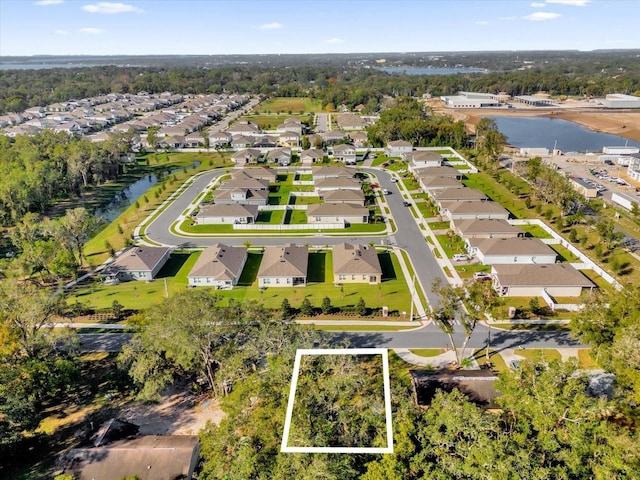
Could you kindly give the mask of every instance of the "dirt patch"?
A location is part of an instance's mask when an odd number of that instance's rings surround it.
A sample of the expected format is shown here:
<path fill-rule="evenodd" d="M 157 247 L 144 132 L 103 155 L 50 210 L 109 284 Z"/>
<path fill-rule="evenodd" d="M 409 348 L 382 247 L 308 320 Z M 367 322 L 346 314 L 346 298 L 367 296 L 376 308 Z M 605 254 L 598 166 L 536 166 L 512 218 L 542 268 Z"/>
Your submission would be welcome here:
<path fill-rule="evenodd" d="M 141 427 L 138 433 L 146 435 L 196 435 L 210 421 L 218 426 L 225 415 L 217 399 L 212 399 L 206 395 L 197 396 L 182 391 L 172 390 L 163 395 L 162 399 L 159 403 L 149 404 L 142 402 L 136 402 L 126 407 L 119 417 L 124 419 Z"/>

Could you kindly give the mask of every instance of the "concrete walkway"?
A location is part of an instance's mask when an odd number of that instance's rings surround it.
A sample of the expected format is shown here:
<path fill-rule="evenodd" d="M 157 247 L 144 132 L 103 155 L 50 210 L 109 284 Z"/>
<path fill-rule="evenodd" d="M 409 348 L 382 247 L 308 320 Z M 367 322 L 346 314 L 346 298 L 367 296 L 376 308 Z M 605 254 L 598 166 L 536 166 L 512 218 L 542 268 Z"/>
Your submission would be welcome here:
<path fill-rule="evenodd" d="M 516 354 L 517 350 L 515 349 L 503 349 L 498 352 L 505 362 L 508 367 L 513 369 L 515 365 L 519 364 L 522 361 L 526 359 L 526 358 Z"/>
<path fill-rule="evenodd" d="M 424 325 L 420 322 L 398 321 L 388 321 L 366 320 L 342 320 L 338 319 L 334 320 L 316 320 L 308 319 L 306 320 L 295 320 L 295 323 L 299 324 L 308 325 L 331 326 L 369 326 L 373 327 L 380 326 L 385 326 L 404 327 L 408 329 L 415 330 L 421 329 Z"/>
<path fill-rule="evenodd" d="M 456 362 L 456 358 L 455 353 L 451 350 L 439 355 L 431 357 L 425 357 L 414 354 L 408 349 L 394 349 L 394 352 L 405 362 L 413 365 L 425 367 L 439 368 L 443 368 L 454 365 Z M 459 348 L 459 354 L 461 359 L 465 358 L 465 356 L 472 357 L 474 349 L 466 348 L 466 354 Z M 466 368 L 473 369 L 478 369 L 480 368 L 476 360 L 473 358 L 471 365 Z"/>

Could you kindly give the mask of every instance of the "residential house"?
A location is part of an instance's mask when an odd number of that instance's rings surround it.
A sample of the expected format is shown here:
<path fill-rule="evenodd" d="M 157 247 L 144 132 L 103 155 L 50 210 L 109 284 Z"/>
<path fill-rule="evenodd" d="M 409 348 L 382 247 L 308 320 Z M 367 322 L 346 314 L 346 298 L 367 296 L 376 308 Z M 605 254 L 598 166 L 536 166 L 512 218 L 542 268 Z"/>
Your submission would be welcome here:
<path fill-rule="evenodd" d="M 342 143 L 347 136 L 346 133 L 340 130 L 330 130 L 332 131 L 325 132 L 322 137 L 324 145 L 333 145 L 338 143 Z M 314 143 L 311 144 L 314 145 Z"/>
<path fill-rule="evenodd" d="M 499 295 L 511 297 L 530 297 L 543 296 L 544 292 L 553 297 L 579 297 L 585 288 L 592 289 L 596 286 L 585 276 L 568 263 L 559 264 L 497 264 L 492 266 L 493 286 Z"/>
<path fill-rule="evenodd" d="M 229 246 L 221 243 L 217 243 L 204 249 L 187 276 L 188 282 L 190 286 L 212 286 L 221 289 L 230 289 L 237 284 L 247 259 L 248 253 L 246 247 Z"/>
<path fill-rule="evenodd" d="M 346 113 L 336 116 L 336 122 L 339 128 L 344 131 L 357 130 L 361 130 L 365 129 L 368 125 L 365 119 L 359 116 L 352 113 Z"/>
<path fill-rule="evenodd" d="M 226 204 L 209 204 L 207 205 L 202 205 L 196 217 L 196 224 L 250 224 L 255 222 L 258 214 L 258 205 Z"/>
<path fill-rule="evenodd" d="M 409 170 L 418 178 L 446 177 L 453 178 L 457 180 L 462 180 L 463 175 L 460 171 L 453 167 L 448 166 L 432 167 L 418 167 L 414 168 L 409 164 Z"/>
<path fill-rule="evenodd" d="M 334 246 L 332 250 L 333 254 L 333 275 L 335 284 L 350 283 L 358 283 L 379 284 L 382 280 L 382 270 L 375 247 L 364 245 L 355 245 L 347 243 L 342 243 Z"/>
<path fill-rule="evenodd" d="M 355 147 L 360 148 L 365 147 L 368 142 L 368 136 L 367 132 L 363 131 L 353 131 L 348 133 L 349 138 L 351 139 Z"/>
<path fill-rule="evenodd" d="M 410 142 L 403 140 L 395 140 L 387 143 L 385 150 L 386 155 L 390 157 L 399 157 L 403 158 L 407 155 L 412 152 L 413 146 Z"/>
<path fill-rule="evenodd" d="M 441 202 L 440 208 L 442 213 L 450 220 L 485 219 L 499 219 L 508 220 L 510 215 L 509 211 L 496 202 L 490 201 L 466 201 Z"/>
<path fill-rule="evenodd" d="M 276 131 L 282 134 L 283 133 L 289 132 L 297 134 L 299 138 L 303 132 L 303 126 L 301 121 L 297 118 L 293 117 L 290 117 L 286 119 L 285 118 L 284 122 L 276 127 Z"/>
<path fill-rule="evenodd" d="M 264 135 L 254 137 L 252 147 L 257 148 L 271 148 L 275 147 L 278 143 L 278 138 L 274 136 Z"/>
<path fill-rule="evenodd" d="M 348 203 L 360 206 L 364 206 L 365 202 L 365 197 L 362 190 L 345 190 L 339 189 L 337 190 L 330 190 L 324 191 L 320 197 L 320 199 L 326 203 Z"/>
<path fill-rule="evenodd" d="M 442 165 L 443 160 L 442 156 L 438 153 L 434 151 L 422 150 L 417 151 L 413 151 L 405 154 L 405 158 L 409 160 L 409 164 L 414 168 L 434 167 L 438 167 Z"/>
<path fill-rule="evenodd" d="M 323 158 L 324 160 L 325 152 L 320 149 L 308 149 L 300 152 L 300 159 L 303 165 L 309 165 L 318 162 L 322 162 Z"/>
<path fill-rule="evenodd" d="M 300 147 L 301 141 L 301 136 L 295 132 L 284 132 L 279 135 L 278 139 L 278 143 L 282 146 L 287 147 L 291 147 L 296 148 Z"/>
<path fill-rule="evenodd" d="M 128 478 L 150 479 L 157 480 L 171 480 L 180 479 L 191 480 L 199 458 L 199 438 L 195 435 L 172 435 L 166 436 L 147 435 L 119 440 L 104 445 L 73 449 L 65 456 L 63 470 L 75 479 L 80 480 L 93 480 L 101 479 L 114 480 Z"/>
<path fill-rule="evenodd" d="M 257 163 L 261 159 L 261 154 L 260 150 L 256 149 L 242 149 L 234 154 L 231 159 L 237 165 L 241 165 Z"/>
<path fill-rule="evenodd" d="M 287 166 L 291 163 L 292 159 L 292 154 L 290 148 L 279 148 L 271 150 L 267 153 L 267 161 L 271 163 L 276 163 L 282 166 Z"/>
<path fill-rule="evenodd" d="M 254 142 L 254 138 L 239 134 L 234 134 L 230 144 L 232 149 L 242 149 L 252 147 Z"/>
<path fill-rule="evenodd" d="M 250 169 L 244 169 L 234 173 L 231 178 L 221 183 L 218 187 L 218 189 L 235 189 L 240 188 L 269 191 L 269 180 L 264 178 L 258 178 L 253 176 Z"/>
<path fill-rule="evenodd" d="M 332 152 L 333 156 L 336 161 L 342 162 L 348 165 L 355 165 L 356 161 L 356 151 L 354 145 L 344 144 L 340 144 L 332 147 Z"/>
<path fill-rule="evenodd" d="M 249 177 L 260 180 L 265 180 L 271 183 L 275 183 L 277 178 L 276 172 L 267 166 L 246 166 L 241 172 L 237 172 L 232 175 L 232 177 L 242 176 L 243 177 Z"/>
<path fill-rule="evenodd" d="M 459 235 L 464 240 L 476 238 L 514 238 L 524 236 L 525 232 L 517 227 L 512 225 L 505 220 L 499 219 L 471 219 L 467 220 L 456 220 L 451 222 L 451 229 Z"/>
<path fill-rule="evenodd" d="M 355 169 L 347 167 L 335 165 L 330 165 L 332 166 L 327 166 L 318 168 L 313 170 L 313 175 L 314 181 L 321 180 L 329 178 L 337 178 L 341 177 L 348 178 L 353 178 L 355 175 Z"/>
<path fill-rule="evenodd" d="M 305 286 L 307 281 L 308 257 L 308 248 L 305 246 L 300 246 L 292 244 L 287 244 L 283 246 L 275 246 L 265 247 L 263 256 L 257 276 L 259 288 L 276 287 L 282 287 Z"/>
<path fill-rule="evenodd" d="M 456 201 L 460 200 L 479 201 L 484 201 L 489 199 L 484 193 L 479 190 L 471 188 L 457 188 L 448 188 L 431 192 L 429 193 L 437 203 L 445 201 Z"/>
<path fill-rule="evenodd" d="M 448 188 L 465 188 L 465 186 L 458 180 L 454 178 L 448 177 L 426 176 L 428 177 L 419 177 L 418 181 L 420 185 L 425 192 L 430 193 Z"/>
<path fill-rule="evenodd" d="M 214 190 L 214 202 L 217 204 L 231 204 L 254 205 L 267 205 L 268 201 L 268 190 L 259 190 L 248 188 L 219 189 Z"/>
<path fill-rule="evenodd" d="M 323 192 L 331 190 L 336 190 L 340 189 L 349 190 L 361 190 L 361 186 L 360 182 L 351 178 L 339 177 L 337 178 L 328 178 L 320 180 L 314 180 L 315 188 L 316 191 L 319 196 L 322 196 Z"/>
<path fill-rule="evenodd" d="M 311 224 L 316 223 L 320 224 L 327 223 L 364 224 L 368 223 L 369 217 L 369 209 L 364 207 L 349 203 L 324 203 L 322 204 L 313 204 L 308 206 L 307 211 L 307 221 Z"/>
<path fill-rule="evenodd" d="M 501 264 L 551 264 L 555 263 L 557 256 L 556 252 L 550 247 L 539 239 L 531 237 L 516 237 L 514 238 L 472 238 L 466 240 L 469 254 L 478 258 L 480 262 L 486 265 Z"/>
<path fill-rule="evenodd" d="M 230 133 L 225 131 L 219 132 L 210 132 L 208 137 L 211 148 L 221 147 L 225 147 L 231 143 L 233 137 Z"/>
<path fill-rule="evenodd" d="M 113 282 L 135 280 L 152 281 L 168 260 L 171 252 L 171 248 L 167 247 L 132 246 L 121 254 L 111 263 L 99 273 L 107 282 Z"/>
<path fill-rule="evenodd" d="M 185 138 L 185 147 L 192 148 L 201 148 L 205 147 L 205 140 L 201 132 L 197 132 L 189 134 Z"/>
<path fill-rule="evenodd" d="M 246 121 L 240 121 L 228 126 L 226 130 L 234 136 L 239 135 L 251 136 L 256 135 L 260 133 L 260 129 L 256 124 Z"/>
<path fill-rule="evenodd" d="M 174 135 L 169 137 L 165 137 L 158 140 L 158 148 L 166 148 L 179 149 L 185 147 L 185 136 Z"/>

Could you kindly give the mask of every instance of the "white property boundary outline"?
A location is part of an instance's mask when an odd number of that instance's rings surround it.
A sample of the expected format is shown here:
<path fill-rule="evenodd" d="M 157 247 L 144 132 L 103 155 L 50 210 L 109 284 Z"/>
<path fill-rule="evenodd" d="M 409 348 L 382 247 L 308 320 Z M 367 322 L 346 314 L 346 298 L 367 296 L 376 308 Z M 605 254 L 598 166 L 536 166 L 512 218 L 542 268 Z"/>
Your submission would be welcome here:
<path fill-rule="evenodd" d="M 386 348 L 356 348 L 354 349 L 297 349 L 296 354 L 289 396 L 282 441 L 280 451 L 286 453 L 341 453 L 364 454 L 385 454 L 394 452 L 393 443 L 392 417 L 388 352 Z M 288 440 L 291 424 L 301 360 L 303 355 L 309 356 L 314 355 L 381 355 L 383 367 L 384 398 L 387 435 L 387 447 L 300 447 L 288 446 Z"/>

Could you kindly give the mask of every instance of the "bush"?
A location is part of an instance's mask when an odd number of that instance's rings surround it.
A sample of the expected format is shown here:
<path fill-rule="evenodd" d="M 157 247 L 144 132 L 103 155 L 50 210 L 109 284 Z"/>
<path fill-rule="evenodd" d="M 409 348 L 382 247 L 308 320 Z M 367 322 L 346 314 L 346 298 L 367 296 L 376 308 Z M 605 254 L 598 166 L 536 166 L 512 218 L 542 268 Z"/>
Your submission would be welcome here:
<path fill-rule="evenodd" d="M 331 313 L 332 309 L 331 301 L 329 297 L 324 297 L 321 306 L 321 310 L 323 314 L 327 314 Z"/>

